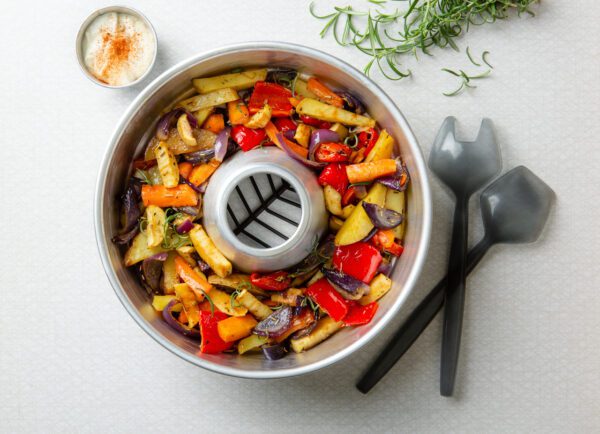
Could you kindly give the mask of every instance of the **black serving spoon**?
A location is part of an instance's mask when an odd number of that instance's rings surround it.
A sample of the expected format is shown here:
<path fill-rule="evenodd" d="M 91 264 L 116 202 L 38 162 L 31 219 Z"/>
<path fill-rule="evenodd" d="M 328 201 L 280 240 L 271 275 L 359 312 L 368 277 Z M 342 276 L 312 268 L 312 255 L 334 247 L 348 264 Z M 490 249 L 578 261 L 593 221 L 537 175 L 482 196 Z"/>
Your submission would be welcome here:
<path fill-rule="evenodd" d="M 485 232 L 484 238 L 467 253 L 466 272 L 468 275 L 477 265 L 492 245 L 500 243 L 530 243 L 536 241 L 543 229 L 548 218 L 555 194 L 551 188 L 526 167 L 519 166 L 506 173 L 491 184 L 482 192 L 480 202 Z M 430 292 L 399 329 L 378 357 L 367 370 L 356 386 L 361 392 L 366 393 L 374 387 L 411 346 L 443 306 L 447 279 L 445 276 Z"/>

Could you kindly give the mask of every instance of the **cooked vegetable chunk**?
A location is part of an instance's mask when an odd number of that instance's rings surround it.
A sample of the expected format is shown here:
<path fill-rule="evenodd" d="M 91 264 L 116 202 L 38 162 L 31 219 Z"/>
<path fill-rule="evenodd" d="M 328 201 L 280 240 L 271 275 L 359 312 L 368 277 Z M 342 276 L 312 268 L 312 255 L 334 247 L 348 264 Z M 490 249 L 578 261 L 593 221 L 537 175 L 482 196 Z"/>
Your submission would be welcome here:
<path fill-rule="evenodd" d="M 178 106 L 193 112 L 198 110 L 216 106 L 240 99 L 237 93 L 233 88 L 222 88 L 224 89 L 215 90 L 205 94 L 194 96 L 179 102 Z"/>
<path fill-rule="evenodd" d="M 195 225 L 193 229 L 188 233 L 196 250 L 200 256 L 218 276 L 225 277 L 232 273 L 232 265 L 216 247 L 212 241 L 206 233 L 201 225 Z"/>
<path fill-rule="evenodd" d="M 386 159 L 391 159 L 393 154 L 394 148 L 394 139 L 389 135 L 385 129 L 381 131 L 381 132 L 374 146 L 367 155 L 364 162 L 368 162 Z"/>
<path fill-rule="evenodd" d="M 388 277 L 383 274 L 379 274 L 374 277 L 370 284 L 370 290 L 369 294 L 362 297 L 358 302 L 362 305 L 367 305 L 373 302 L 378 300 L 390 290 L 392 282 Z"/>
<path fill-rule="evenodd" d="M 179 183 L 179 170 L 177 161 L 172 153 L 170 152 L 167 143 L 160 141 L 154 151 L 155 156 L 160 173 L 163 185 L 169 188 L 176 187 Z"/>
<path fill-rule="evenodd" d="M 345 245 L 357 242 L 367 236 L 374 226 L 366 212 L 360 202 L 354 209 L 350 215 L 346 220 L 336 235 L 335 240 L 335 245 Z M 380 184 L 374 183 L 368 194 L 362 201 L 376 204 L 380 206 L 384 206 L 387 188 Z"/>
<path fill-rule="evenodd" d="M 349 111 L 333 106 L 311 98 L 304 98 L 298 105 L 296 108 L 297 113 L 313 117 L 320 120 L 331 122 L 339 122 L 345 125 L 368 127 L 375 127 L 375 120 L 371 118 L 353 113 Z"/>
<path fill-rule="evenodd" d="M 337 322 L 330 317 L 326 317 L 319 320 L 313 331 L 307 336 L 297 339 L 291 339 L 291 347 L 294 352 L 299 353 L 314 347 L 341 329 L 343 326 L 343 322 Z"/>
<path fill-rule="evenodd" d="M 182 140 L 189 146 L 193 147 L 197 146 L 197 142 L 193 134 L 192 128 L 188 120 L 187 114 L 182 114 L 179 118 L 177 122 L 177 130 Z"/>
<path fill-rule="evenodd" d="M 400 213 L 404 215 L 405 213 L 405 191 L 402 192 L 390 189 L 388 187 L 386 197 L 386 208 Z M 400 225 L 393 229 L 395 237 L 400 240 L 403 240 L 406 219 L 406 215 L 402 222 Z"/>
<path fill-rule="evenodd" d="M 230 88 L 236 90 L 241 90 L 253 87 L 256 82 L 265 80 L 267 76 L 267 69 L 256 69 L 235 73 L 225 74 L 217 76 L 204 78 L 200 78 L 192 80 L 193 85 L 199 93 L 204 94 L 221 89 Z"/>
<path fill-rule="evenodd" d="M 216 275 L 212 275 L 208 277 L 208 281 L 213 285 L 219 287 L 228 289 L 233 291 L 245 289 L 254 295 L 265 296 L 269 295 L 263 290 L 254 285 L 250 281 L 250 276 L 243 274 L 232 274 L 226 277 L 221 277 Z"/>
<path fill-rule="evenodd" d="M 244 288 L 234 300 L 239 303 L 243 306 L 247 308 L 254 316 L 260 320 L 262 320 L 269 316 L 273 311 L 266 305 L 261 302 L 248 291 Z"/>
<path fill-rule="evenodd" d="M 160 207 L 153 205 L 149 205 L 146 209 L 145 213 L 146 221 L 146 229 L 148 248 L 159 246 L 162 242 L 164 237 L 164 230 L 166 215 L 164 211 Z"/>
<path fill-rule="evenodd" d="M 252 329 L 256 326 L 257 322 L 252 315 L 246 315 L 242 317 L 231 317 L 218 322 L 218 332 L 221 339 L 226 342 L 233 342 L 246 337 L 251 334 Z"/>
<path fill-rule="evenodd" d="M 140 232 L 133 240 L 131 246 L 127 251 L 124 258 L 124 264 L 128 267 L 144 260 L 156 254 L 161 253 L 165 251 L 161 246 L 149 247 L 148 246 L 147 234 L 144 232 Z"/>

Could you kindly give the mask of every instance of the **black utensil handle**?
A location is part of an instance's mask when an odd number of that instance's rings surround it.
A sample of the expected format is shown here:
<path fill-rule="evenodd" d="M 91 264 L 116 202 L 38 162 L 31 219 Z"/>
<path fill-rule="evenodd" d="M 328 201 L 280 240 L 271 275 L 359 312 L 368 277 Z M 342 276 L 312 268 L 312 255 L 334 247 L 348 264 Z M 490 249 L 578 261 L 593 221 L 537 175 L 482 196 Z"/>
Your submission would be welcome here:
<path fill-rule="evenodd" d="M 452 396 L 455 382 L 461 340 L 465 293 L 466 266 L 468 215 L 468 199 L 458 197 L 455 210 L 452 236 L 445 295 L 444 322 L 442 341 L 440 382 L 440 392 L 442 396 Z"/>
<path fill-rule="evenodd" d="M 387 373 L 416 340 L 443 306 L 446 281 L 444 276 L 415 309 L 390 340 L 377 358 L 370 366 L 356 385 L 359 391 L 366 393 L 372 389 Z M 466 270 L 468 275 L 476 267 L 493 243 L 489 238 L 484 238 L 467 254 L 467 261 Z"/>

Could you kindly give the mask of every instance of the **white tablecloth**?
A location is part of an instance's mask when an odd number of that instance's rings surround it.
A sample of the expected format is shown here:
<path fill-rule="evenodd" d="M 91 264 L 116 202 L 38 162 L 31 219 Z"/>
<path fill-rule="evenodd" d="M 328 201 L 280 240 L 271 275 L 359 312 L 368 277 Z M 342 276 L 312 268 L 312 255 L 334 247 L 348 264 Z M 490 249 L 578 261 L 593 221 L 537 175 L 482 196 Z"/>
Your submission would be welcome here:
<path fill-rule="evenodd" d="M 0 277 L 3 305 L 0 317 L 0 431 L 5 432 L 392 432 L 598 432 L 600 428 L 600 277 L 597 252 L 600 247 L 600 56 L 599 3 L 592 0 L 572 2 L 544 1 L 536 18 L 517 19 L 475 29 L 459 42 L 477 53 L 488 49 L 495 73 L 474 91 L 452 99 L 440 95 L 455 83 L 440 67 L 469 67 L 465 54 L 435 50 L 435 57 L 409 63 L 415 76 L 398 84 L 373 76 L 396 101 L 410 122 L 426 155 L 441 121 L 450 113 L 458 117 L 467 139 L 475 133 L 482 115 L 494 119 L 506 170 L 524 163 L 551 185 L 559 198 L 541 240 L 533 245 L 495 247 L 470 278 L 456 399 L 441 398 L 438 392 L 440 316 L 369 397 L 358 393 L 353 384 L 393 331 L 445 271 L 452 202 L 434 179 L 435 221 L 429 259 L 411 301 L 380 337 L 345 361 L 305 377 L 273 381 L 254 381 L 230 378 L 199 369 L 175 357 L 154 342 L 129 317 L 113 293 L 100 264 L 93 233 L 92 200 L 98 166 L 109 137 L 122 112 L 142 87 L 118 91 L 93 86 L 80 72 L 74 53 L 75 36 L 81 22 L 94 8 L 107 5 L 106 1 L 2 2 L 0 34 L 0 158 L 1 224 Z M 190 55 L 228 43 L 253 40 L 289 41 L 316 47 L 361 66 L 367 58 L 318 35 L 322 24 L 309 16 L 305 1 L 129 1 L 149 16 L 159 34 L 159 55 L 152 77 Z M 476 200 L 472 200 L 471 244 L 482 233 Z M 337 2 L 318 2 L 322 11 Z"/>

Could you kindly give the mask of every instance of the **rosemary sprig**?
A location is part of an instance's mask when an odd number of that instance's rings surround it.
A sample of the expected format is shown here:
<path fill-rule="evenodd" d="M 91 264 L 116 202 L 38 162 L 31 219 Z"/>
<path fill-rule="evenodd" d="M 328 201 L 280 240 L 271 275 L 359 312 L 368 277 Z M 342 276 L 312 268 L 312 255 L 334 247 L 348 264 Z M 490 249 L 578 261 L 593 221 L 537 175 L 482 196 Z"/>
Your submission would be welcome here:
<path fill-rule="evenodd" d="M 442 68 L 442 71 L 446 72 L 460 78 L 461 81 L 459 87 L 453 91 L 449 92 L 444 92 L 443 95 L 448 96 L 454 96 L 460 93 L 467 88 L 475 88 L 478 86 L 472 85 L 470 81 L 485 78 L 491 74 L 491 70 L 487 70 L 480 74 L 476 74 L 470 75 L 461 69 L 461 70 L 456 71 L 446 68 Z"/>
<path fill-rule="evenodd" d="M 175 220 L 184 216 L 184 214 L 179 212 L 175 212 L 172 208 L 168 208 L 165 212 L 167 215 L 165 219 L 165 223 L 163 229 L 163 240 L 161 246 L 164 248 L 169 250 L 176 249 L 190 243 L 190 237 L 186 234 L 180 234 L 174 229 L 172 225 Z"/>
<path fill-rule="evenodd" d="M 392 80 L 398 80 L 411 76 L 411 71 L 402 69 L 401 60 L 403 55 L 410 54 L 416 57 L 420 51 L 431 56 L 430 47 L 446 48 L 450 47 L 458 51 L 456 40 L 460 35 L 468 31 L 471 25 L 480 25 L 508 18 L 515 13 L 518 17 L 524 13 L 534 16 L 530 6 L 540 1 L 538 0 L 409 0 L 406 10 L 386 11 L 383 7 L 386 2 L 382 0 L 368 0 L 374 6 L 366 11 L 355 10 L 350 6 L 341 7 L 336 6 L 331 13 L 320 15 L 315 12 L 315 3 L 311 3 L 309 10 L 314 17 L 325 22 L 320 34 L 323 39 L 330 32 L 338 44 L 344 46 L 352 46 L 371 57 L 363 69 L 368 76 L 375 64 L 384 76 Z M 483 55 L 483 61 L 491 68 Z"/>

